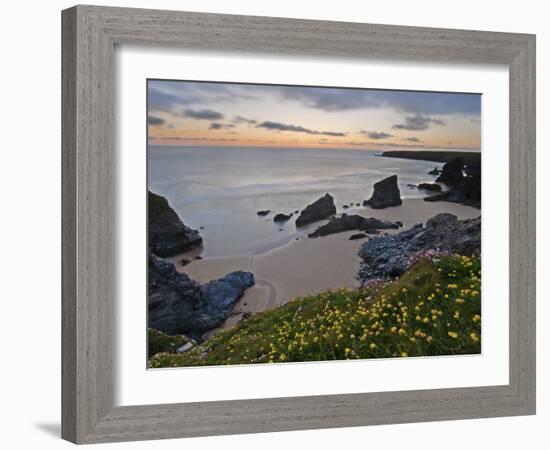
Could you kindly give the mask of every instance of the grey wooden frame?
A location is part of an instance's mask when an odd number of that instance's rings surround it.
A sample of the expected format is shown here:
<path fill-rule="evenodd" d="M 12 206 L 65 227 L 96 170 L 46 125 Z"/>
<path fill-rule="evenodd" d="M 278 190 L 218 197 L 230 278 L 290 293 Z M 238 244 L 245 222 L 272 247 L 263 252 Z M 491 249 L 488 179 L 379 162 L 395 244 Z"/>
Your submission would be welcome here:
<path fill-rule="evenodd" d="M 63 243 L 62 248 L 62 437 L 76 443 L 87 443 L 261 432 L 535 414 L 535 39 L 534 35 L 320 21 L 88 6 L 76 6 L 62 12 L 62 104 Z M 250 400 L 114 407 L 112 357 L 114 286 L 113 237 L 114 196 L 113 164 L 115 148 L 113 142 L 113 53 L 116 44 L 143 44 L 172 47 L 328 57 L 405 59 L 420 61 L 504 64 L 509 68 L 510 96 L 510 296 L 509 384 L 500 386 Z"/>

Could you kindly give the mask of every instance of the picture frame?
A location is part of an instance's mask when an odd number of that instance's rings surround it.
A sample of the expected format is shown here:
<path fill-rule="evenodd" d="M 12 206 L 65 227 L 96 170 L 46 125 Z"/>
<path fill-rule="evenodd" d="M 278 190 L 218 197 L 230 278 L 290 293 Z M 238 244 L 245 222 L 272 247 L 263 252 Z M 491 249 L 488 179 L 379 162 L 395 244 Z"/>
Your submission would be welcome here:
<path fill-rule="evenodd" d="M 535 302 L 535 35 L 322 21 L 90 6 L 76 6 L 62 12 L 62 238 L 62 437 L 77 444 L 327 428 L 535 414 L 536 407 Z M 113 255 L 115 198 L 114 193 L 114 73 L 113 54 L 117 45 L 138 44 L 206 50 L 260 52 L 269 55 L 300 55 L 339 58 L 379 58 L 417 61 L 507 65 L 509 72 L 510 214 L 509 385 L 477 387 L 184 403 L 154 405 L 114 406 L 113 333 L 115 266 Z"/>

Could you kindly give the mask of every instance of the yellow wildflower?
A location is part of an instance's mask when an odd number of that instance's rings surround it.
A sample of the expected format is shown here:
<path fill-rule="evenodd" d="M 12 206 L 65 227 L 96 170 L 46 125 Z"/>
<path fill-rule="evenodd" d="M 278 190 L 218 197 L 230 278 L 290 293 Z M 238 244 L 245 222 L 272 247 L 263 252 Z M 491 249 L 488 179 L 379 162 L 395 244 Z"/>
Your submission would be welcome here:
<path fill-rule="evenodd" d="M 448 337 L 449 336 L 454 339 L 458 338 L 458 334 L 457 332 L 449 331 L 448 333 Z"/>

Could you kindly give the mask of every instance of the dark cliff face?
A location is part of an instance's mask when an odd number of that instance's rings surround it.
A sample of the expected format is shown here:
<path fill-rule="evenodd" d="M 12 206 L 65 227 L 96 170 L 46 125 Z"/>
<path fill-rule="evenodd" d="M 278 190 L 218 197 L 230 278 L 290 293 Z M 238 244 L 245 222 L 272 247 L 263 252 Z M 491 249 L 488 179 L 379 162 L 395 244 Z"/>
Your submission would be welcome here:
<path fill-rule="evenodd" d="M 456 186 L 461 183 L 464 177 L 463 172 L 464 162 L 463 158 L 458 157 L 452 159 L 444 164 L 442 171 L 436 181 L 444 183 L 450 186 Z"/>
<path fill-rule="evenodd" d="M 480 160 L 472 162 L 468 165 L 462 158 L 455 158 L 444 164 L 442 171 L 436 181 L 443 183 L 449 187 L 449 190 L 436 195 L 424 198 L 425 201 L 446 201 L 460 203 L 478 208 L 481 208 L 481 165 Z"/>
<path fill-rule="evenodd" d="M 231 273 L 222 278 L 202 285 L 190 279 L 188 275 L 176 271 L 174 265 L 169 262 L 150 254 L 148 265 L 148 327 L 171 335 L 176 334 L 184 334 L 199 341 L 203 333 L 219 326 L 229 317 L 235 304 L 247 288 L 253 286 L 255 281 L 252 273 L 239 271 Z"/>
<path fill-rule="evenodd" d="M 148 191 L 148 224 L 149 246 L 152 252 L 158 256 L 165 257 L 173 256 L 198 246 L 203 242 L 199 232 L 184 225 L 176 213 L 170 206 L 166 198 Z"/>

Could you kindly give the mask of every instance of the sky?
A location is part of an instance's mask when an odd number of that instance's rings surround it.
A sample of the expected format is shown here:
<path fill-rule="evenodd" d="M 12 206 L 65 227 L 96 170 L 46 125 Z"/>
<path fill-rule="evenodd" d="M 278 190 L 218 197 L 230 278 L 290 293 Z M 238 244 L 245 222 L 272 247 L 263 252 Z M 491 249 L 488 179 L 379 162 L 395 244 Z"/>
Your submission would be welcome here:
<path fill-rule="evenodd" d="M 149 80 L 147 85 L 148 105 L 148 136 L 150 145 L 187 146 L 292 147 L 331 148 L 379 150 L 425 150 L 448 149 L 481 150 L 481 95 L 475 94 L 292 86 L 197 82 L 162 80 Z"/>

